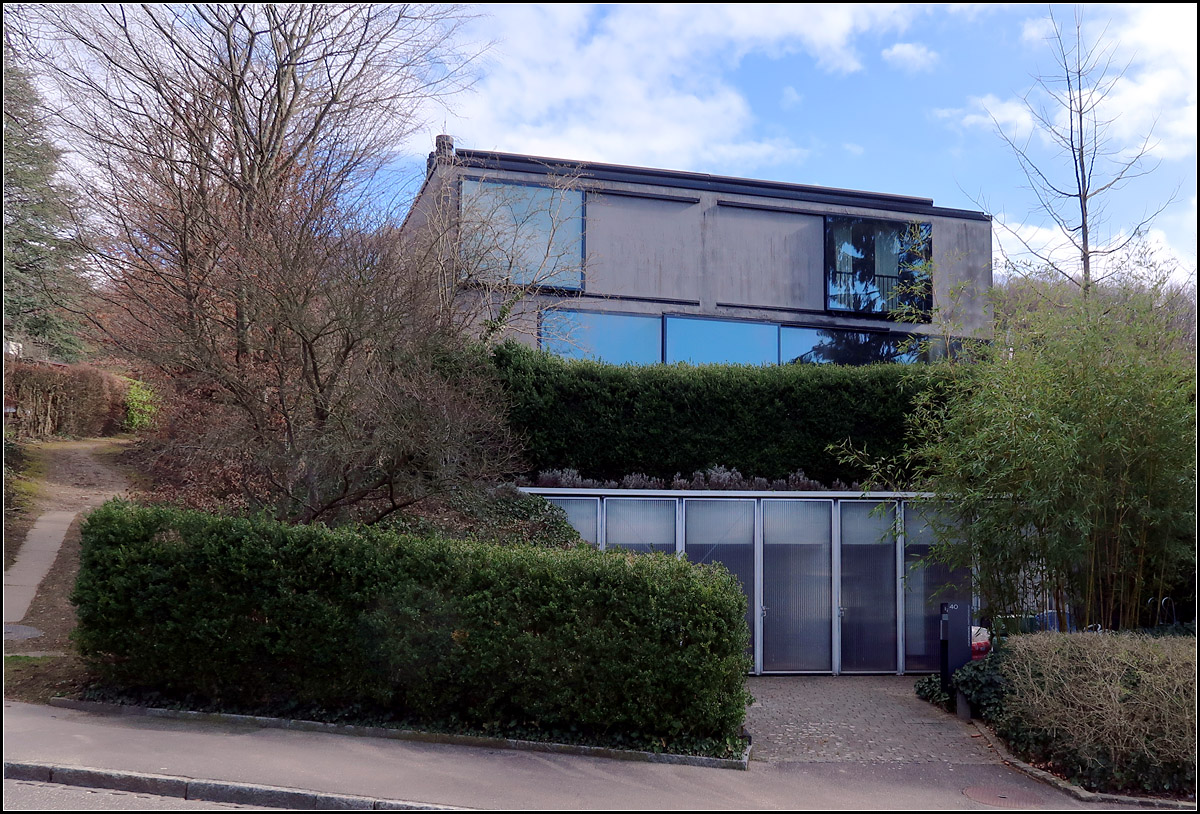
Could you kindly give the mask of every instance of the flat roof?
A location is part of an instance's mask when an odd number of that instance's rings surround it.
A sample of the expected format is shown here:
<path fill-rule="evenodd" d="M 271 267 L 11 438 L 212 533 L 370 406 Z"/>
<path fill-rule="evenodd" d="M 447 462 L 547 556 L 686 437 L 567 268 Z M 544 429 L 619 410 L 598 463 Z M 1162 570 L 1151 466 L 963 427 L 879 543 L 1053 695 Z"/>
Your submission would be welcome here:
<path fill-rule="evenodd" d="M 488 151 L 456 149 L 455 156 L 463 167 L 552 175 L 574 175 L 591 180 L 638 184 L 803 202 L 888 210 L 913 214 L 985 221 L 991 221 L 991 216 L 982 212 L 934 206 L 932 198 L 918 197 L 714 175 L 710 174 L 571 160 Z"/>

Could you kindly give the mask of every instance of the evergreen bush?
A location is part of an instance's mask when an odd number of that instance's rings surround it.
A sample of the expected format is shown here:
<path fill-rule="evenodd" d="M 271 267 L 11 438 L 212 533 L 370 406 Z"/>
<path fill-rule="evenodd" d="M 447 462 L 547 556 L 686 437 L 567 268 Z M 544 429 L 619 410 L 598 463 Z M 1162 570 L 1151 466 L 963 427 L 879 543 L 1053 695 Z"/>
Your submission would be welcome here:
<path fill-rule="evenodd" d="M 617 366 L 587 361 L 571 361 L 510 343 L 497 347 L 493 357 L 510 400 L 509 425 L 526 440 L 527 474 L 553 470 L 575 470 L 582 478 L 618 481 L 632 473 L 670 483 L 674 478 L 725 466 L 750 478 L 785 479 L 802 469 L 812 479 L 828 486 L 844 486 L 863 479 L 866 468 L 841 462 L 828 448 L 849 439 L 880 457 L 893 457 L 903 442 L 904 421 L 916 393 L 927 387 L 931 376 L 940 375 L 925 366 L 881 365 L 858 367 L 823 365 L 741 366 L 733 365 L 684 365 Z"/>
<path fill-rule="evenodd" d="M 735 751 L 747 701 L 745 599 L 736 580 L 720 566 L 699 566 L 667 556 L 600 552 L 584 545 L 566 549 L 406 536 L 381 528 L 289 526 L 268 520 L 223 517 L 162 507 L 142 508 L 114 500 L 90 515 L 84 525 L 81 570 L 73 600 L 78 607 L 80 651 L 110 688 L 238 710 L 328 716 L 342 715 L 509 736 L 605 743 L 647 749 L 729 754 Z"/>

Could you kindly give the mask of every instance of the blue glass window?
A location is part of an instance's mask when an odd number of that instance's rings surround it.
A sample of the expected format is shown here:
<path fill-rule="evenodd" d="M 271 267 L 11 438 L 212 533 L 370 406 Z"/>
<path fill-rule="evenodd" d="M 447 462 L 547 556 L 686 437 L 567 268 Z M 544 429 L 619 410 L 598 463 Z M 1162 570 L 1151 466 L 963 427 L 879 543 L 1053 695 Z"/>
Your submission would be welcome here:
<path fill-rule="evenodd" d="M 468 275 L 485 284 L 531 285 L 577 290 L 583 289 L 583 248 L 584 211 L 582 191 L 504 182 L 464 179 L 461 186 L 460 213 L 460 249 L 463 267 Z"/>
<path fill-rule="evenodd" d="M 917 343 L 906 336 L 901 335 L 828 328 L 795 327 L 783 326 L 780 332 L 780 358 L 783 363 L 830 363 L 850 365 L 862 365 L 874 363 L 899 362 L 908 363 L 918 361 L 920 354 Z"/>
<path fill-rule="evenodd" d="M 570 358 L 588 358 L 614 364 L 653 364 L 661 361 L 661 317 L 651 316 L 558 310 L 545 313 L 542 318 L 541 345 L 543 349 Z"/>
<path fill-rule="evenodd" d="M 827 306 L 831 310 L 861 313 L 886 313 L 904 309 L 928 313 L 932 304 L 929 272 L 931 253 L 931 224 L 893 222 L 851 217 L 829 216 L 826 221 Z"/>
<path fill-rule="evenodd" d="M 665 362 L 688 362 L 694 364 L 777 364 L 779 360 L 779 326 L 775 324 L 722 320 L 675 317 L 667 316 L 665 320 Z"/>

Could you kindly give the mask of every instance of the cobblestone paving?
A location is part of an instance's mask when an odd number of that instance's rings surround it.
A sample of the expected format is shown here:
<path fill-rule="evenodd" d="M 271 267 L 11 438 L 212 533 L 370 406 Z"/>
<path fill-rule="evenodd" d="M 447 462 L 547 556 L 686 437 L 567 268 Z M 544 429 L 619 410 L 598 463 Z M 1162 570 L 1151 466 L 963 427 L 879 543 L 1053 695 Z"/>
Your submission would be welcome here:
<path fill-rule="evenodd" d="M 749 676 L 747 688 L 756 701 L 748 711 L 747 727 L 753 738 L 752 759 L 770 762 L 837 762 L 991 764 L 1000 760 L 971 725 L 917 698 L 913 689 L 915 676 Z"/>

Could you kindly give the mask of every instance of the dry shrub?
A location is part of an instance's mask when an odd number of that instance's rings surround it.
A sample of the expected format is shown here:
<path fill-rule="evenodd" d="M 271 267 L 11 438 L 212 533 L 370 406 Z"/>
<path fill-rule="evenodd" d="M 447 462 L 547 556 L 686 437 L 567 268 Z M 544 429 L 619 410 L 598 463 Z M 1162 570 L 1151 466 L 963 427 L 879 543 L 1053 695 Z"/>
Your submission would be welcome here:
<path fill-rule="evenodd" d="M 6 364 L 4 387 L 6 404 L 12 404 L 18 410 L 10 425 L 19 439 L 43 439 L 54 435 L 91 436 L 111 434 L 118 432 L 124 419 L 126 382 L 117 376 L 89 365 L 66 365 L 42 362 L 28 362 L 10 357 Z"/>
<path fill-rule="evenodd" d="M 1105 634 L 1048 632 L 1009 637 L 1002 669 L 1009 686 L 1004 726 L 1032 756 L 1095 788 L 1185 791 L 1195 783 L 1197 715 L 1196 704 L 1197 641 L 1192 636 L 1156 638 L 1136 633 Z"/>

